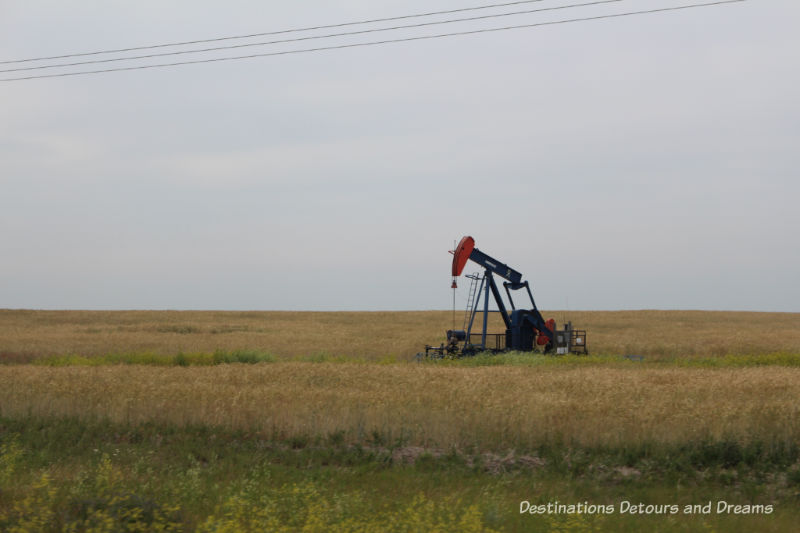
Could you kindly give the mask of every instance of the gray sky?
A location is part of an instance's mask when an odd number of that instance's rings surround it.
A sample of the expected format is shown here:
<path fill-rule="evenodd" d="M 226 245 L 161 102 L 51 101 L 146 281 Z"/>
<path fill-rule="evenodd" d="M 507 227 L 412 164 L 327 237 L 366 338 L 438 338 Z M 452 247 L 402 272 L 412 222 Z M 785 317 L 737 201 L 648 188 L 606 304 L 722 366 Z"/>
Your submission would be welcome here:
<path fill-rule="evenodd" d="M 741 4 L 378 46 L 137 71 L 0 83 L 0 308 L 373 310 L 448 309 L 452 304 L 449 249 L 462 235 L 473 235 L 479 248 L 525 274 L 542 309 L 699 309 L 799 311 L 800 89 L 800 1 L 752 0 Z M 7 60 L 271 31 L 489 4 L 477 1 L 198 1 L 144 2 L 0 0 L 0 59 Z M 401 31 L 218 52 L 198 57 L 221 57 L 514 25 L 689 4 L 696 0 L 629 0 L 614 4 Z M 549 1 L 429 19 L 434 20 L 579 3 L 567 0 Z M 150 64 L 198 58 L 177 56 L 129 63 Z M 462 307 L 468 283 L 462 279 L 457 306 Z M 367 25 L 373 28 L 419 20 Z"/>

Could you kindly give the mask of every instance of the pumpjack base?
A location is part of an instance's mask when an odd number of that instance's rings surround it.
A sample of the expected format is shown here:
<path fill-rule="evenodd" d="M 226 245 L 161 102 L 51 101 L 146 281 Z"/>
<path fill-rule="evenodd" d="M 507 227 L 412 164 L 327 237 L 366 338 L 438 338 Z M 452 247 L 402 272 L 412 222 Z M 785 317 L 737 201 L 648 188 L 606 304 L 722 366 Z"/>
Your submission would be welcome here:
<path fill-rule="evenodd" d="M 438 346 L 426 345 L 424 353 L 420 352 L 416 356 L 418 360 L 425 359 L 455 359 L 488 352 L 494 354 L 515 351 L 522 351 L 526 353 L 542 353 L 546 355 L 564 355 L 569 354 L 588 355 L 585 330 L 577 330 L 572 328 L 571 322 L 567 322 L 563 329 L 554 331 L 552 341 L 542 345 L 534 344 L 528 349 L 516 350 L 508 346 L 509 332 L 503 333 L 474 333 L 468 334 L 464 331 L 458 330 L 447 330 L 447 343 L 442 343 Z M 479 339 L 480 343 L 471 342 Z"/>

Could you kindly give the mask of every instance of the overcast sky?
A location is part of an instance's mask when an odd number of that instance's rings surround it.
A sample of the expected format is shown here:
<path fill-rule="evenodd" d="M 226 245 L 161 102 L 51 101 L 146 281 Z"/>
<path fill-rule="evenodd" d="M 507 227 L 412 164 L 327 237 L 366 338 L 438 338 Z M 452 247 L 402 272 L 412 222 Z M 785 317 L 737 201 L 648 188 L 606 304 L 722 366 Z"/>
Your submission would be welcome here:
<path fill-rule="evenodd" d="M 729 5 L 419 41 L 174 67 L 0 83 L 0 308 L 352 310 L 450 309 L 450 254 L 454 240 L 472 234 L 478 248 L 524 273 L 541 309 L 695 309 L 800 311 L 800 31 L 800 1 L 751 0 Z M 481 1 L 196 1 L 145 2 L 0 0 L 0 60 L 10 60 L 265 32 L 484 5 Z M 629 0 L 610 4 L 397 31 L 126 62 L 0 73 L 2 78 L 253 54 L 526 24 L 690 4 L 704 0 Z M 219 46 L 573 4 L 581 0 L 547 0 L 495 9 L 193 46 Z M 0 65 L 1 70 L 123 56 L 117 54 Z M 468 280 L 461 280 L 457 306 L 463 306 Z M 192 49 L 185 47 L 144 50 L 138 54 Z"/>

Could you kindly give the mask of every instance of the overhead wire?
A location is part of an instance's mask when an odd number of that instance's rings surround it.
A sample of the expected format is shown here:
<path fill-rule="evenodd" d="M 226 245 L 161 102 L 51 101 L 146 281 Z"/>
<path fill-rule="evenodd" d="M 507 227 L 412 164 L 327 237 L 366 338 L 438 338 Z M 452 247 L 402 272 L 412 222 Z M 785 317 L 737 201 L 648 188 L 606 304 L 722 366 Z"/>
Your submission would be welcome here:
<path fill-rule="evenodd" d="M 263 46 L 293 42 L 324 39 L 406 29 L 410 29 L 431 26 L 512 16 L 550 11 L 554 11 L 567 9 L 622 2 L 628 0 L 594 0 L 589 2 L 509 12 L 502 13 L 413 24 L 353 31 L 312 36 L 308 36 L 264 42 L 248 43 L 199 49 L 176 51 L 125 57 L 102 59 L 28 67 L 22 67 L 0 70 L 0 73 L 48 69 L 53 68 L 126 61 L 159 57 L 200 53 L 258 46 Z"/>
<path fill-rule="evenodd" d="M 517 1 L 438 11 L 372 19 L 332 24 L 312 26 L 232 36 L 157 44 L 79 53 L 74 53 L 52 56 L 0 61 L 0 64 L 7 64 L 18 63 L 96 55 L 110 53 L 117 53 L 160 48 L 231 40 L 316 30 L 343 27 L 424 17 L 462 12 L 474 11 L 516 5 L 541 2 L 545 0 L 519 0 Z"/>
<path fill-rule="evenodd" d="M 85 71 L 69 72 L 0 79 L 0 82 L 20 81 L 24 80 L 98 74 L 102 73 L 172 67 L 176 66 L 238 60 L 255 58 L 287 55 L 389 44 L 487 33 L 527 28 L 532 28 L 588 21 L 602 20 L 616 18 L 640 15 L 651 14 L 745 2 L 747 0 L 717 0 L 717 1 L 618 13 L 517 25 L 463 31 L 365 42 L 344 44 L 312 48 L 279 51 L 228 57 L 201 59 L 169 63 L 142 65 Z"/>

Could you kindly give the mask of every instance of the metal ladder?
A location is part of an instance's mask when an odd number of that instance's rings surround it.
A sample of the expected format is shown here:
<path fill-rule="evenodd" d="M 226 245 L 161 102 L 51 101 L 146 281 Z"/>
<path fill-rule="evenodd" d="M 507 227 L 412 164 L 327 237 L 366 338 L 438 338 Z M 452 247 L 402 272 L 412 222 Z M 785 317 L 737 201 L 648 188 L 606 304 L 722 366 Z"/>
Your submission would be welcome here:
<path fill-rule="evenodd" d="M 481 278 L 479 274 L 475 273 L 473 274 L 469 274 L 465 276 L 471 280 L 470 285 L 468 292 L 468 299 L 465 312 L 464 321 L 462 328 L 462 330 L 466 330 L 469 319 L 471 314 L 472 308 L 475 302 L 476 298 L 477 289 Z"/>

